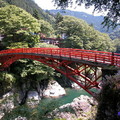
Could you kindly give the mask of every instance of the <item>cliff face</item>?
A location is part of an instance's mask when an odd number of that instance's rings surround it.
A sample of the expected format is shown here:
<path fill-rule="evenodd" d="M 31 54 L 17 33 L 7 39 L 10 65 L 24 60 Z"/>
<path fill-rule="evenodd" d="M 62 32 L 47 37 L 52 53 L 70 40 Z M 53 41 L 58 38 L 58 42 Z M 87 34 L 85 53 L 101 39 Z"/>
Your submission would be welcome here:
<path fill-rule="evenodd" d="M 120 72 L 114 76 L 108 77 L 106 81 L 104 79 L 103 84 L 103 88 L 99 96 L 99 100 L 98 111 L 96 116 L 96 120 L 120 120 Z"/>

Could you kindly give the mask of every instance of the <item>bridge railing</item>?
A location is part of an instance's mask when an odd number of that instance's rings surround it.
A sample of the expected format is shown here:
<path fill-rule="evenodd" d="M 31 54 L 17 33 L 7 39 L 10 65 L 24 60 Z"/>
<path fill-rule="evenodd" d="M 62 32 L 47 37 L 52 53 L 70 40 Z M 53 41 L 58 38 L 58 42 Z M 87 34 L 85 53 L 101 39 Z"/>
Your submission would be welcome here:
<path fill-rule="evenodd" d="M 29 54 L 33 53 L 37 55 L 40 54 L 55 56 L 62 57 L 60 58 L 65 57 L 66 57 L 70 59 L 74 58 L 82 60 L 91 61 L 93 62 L 104 63 L 113 65 L 118 66 L 120 67 L 120 54 L 116 53 L 108 52 L 99 51 L 89 50 L 78 49 L 66 48 L 19 48 L 15 49 L 12 49 L 0 51 L 0 55 L 5 54 L 13 54 L 11 53 L 15 54 L 24 53 L 22 54 L 27 53 L 25 54 L 29 53 Z"/>

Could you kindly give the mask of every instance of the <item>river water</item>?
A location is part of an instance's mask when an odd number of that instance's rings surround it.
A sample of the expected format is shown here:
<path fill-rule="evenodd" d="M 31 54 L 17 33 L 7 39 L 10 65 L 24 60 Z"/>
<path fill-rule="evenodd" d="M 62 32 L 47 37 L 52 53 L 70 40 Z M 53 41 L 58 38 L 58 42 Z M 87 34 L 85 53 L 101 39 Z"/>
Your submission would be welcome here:
<path fill-rule="evenodd" d="M 70 89 L 66 89 L 66 93 L 68 93 L 66 95 L 59 98 L 54 98 L 56 99 L 50 98 L 42 99 L 42 102 L 47 102 L 45 103 L 50 102 L 56 100 L 54 101 L 58 102 L 59 106 L 72 102 L 74 98 L 81 96 L 79 95 L 83 95 L 92 96 L 84 90 L 80 89 L 75 90 L 77 89 L 72 89 L 68 88 Z"/>

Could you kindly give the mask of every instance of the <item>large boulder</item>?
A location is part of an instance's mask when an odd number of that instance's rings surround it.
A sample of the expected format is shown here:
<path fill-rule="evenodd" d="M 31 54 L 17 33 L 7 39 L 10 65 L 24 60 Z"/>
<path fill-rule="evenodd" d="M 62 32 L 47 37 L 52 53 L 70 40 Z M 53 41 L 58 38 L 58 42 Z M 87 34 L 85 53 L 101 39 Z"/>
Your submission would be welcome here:
<path fill-rule="evenodd" d="M 97 102 L 95 101 L 93 97 L 90 97 L 82 95 L 79 97 L 74 99 L 73 102 L 66 104 L 62 106 L 57 109 L 54 110 L 52 114 L 57 118 L 60 118 L 69 120 L 73 120 L 80 119 L 80 118 L 86 120 L 94 120 L 95 116 L 97 110 L 96 109 Z"/>
<path fill-rule="evenodd" d="M 74 83 L 72 83 L 72 88 L 75 89 L 80 89 L 81 88 L 78 84 Z"/>
<path fill-rule="evenodd" d="M 29 91 L 28 94 L 27 100 L 27 104 L 32 107 L 34 107 L 39 104 L 39 102 L 41 99 L 39 96 L 38 92 L 34 91 Z"/>
<path fill-rule="evenodd" d="M 27 118 L 25 117 L 18 116 L 18 117 L 13 120 L 27 120 Z"/>
<path fill-rule="evenodd" d="M 66 93 L 65 89 L 60 86 L 56 81 L 50 81 L 48 85 L 47 90 L 46 88 L 43 92 L 43 97 L 47 98 L 52 97 L 50 98 L 55 98 L 65 95 Z"/>
<path fill-rule="evenodd" d="M 37 101 L 41 100 L 41 99 L 38 94 L 38 92 L 34 91 L 29 91 L 28 94 L 28 99 L 32 99 Z"/>

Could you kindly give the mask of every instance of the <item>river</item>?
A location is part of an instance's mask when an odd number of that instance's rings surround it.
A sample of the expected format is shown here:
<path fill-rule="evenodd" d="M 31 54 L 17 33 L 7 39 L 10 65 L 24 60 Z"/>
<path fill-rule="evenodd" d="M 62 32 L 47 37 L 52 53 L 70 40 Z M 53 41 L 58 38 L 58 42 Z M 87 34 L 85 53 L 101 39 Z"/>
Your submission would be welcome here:
<path fill-rule="evenodd" d="M 77 89 L 73 89 L 67 88 L 66 91 L 67 94 L 66 95 L 59 98 L 54 98 L 56 99 L 50 98 L 46 98 L 42 99 L 42 102 L 48 103 L 55 100 L 59 105 L 59 106 L 72 102 L 74 98 L 81 96 L 79 95 L 83 95 L 92 96 L 84 90 L 80 89 L 75 90 Z"/>

